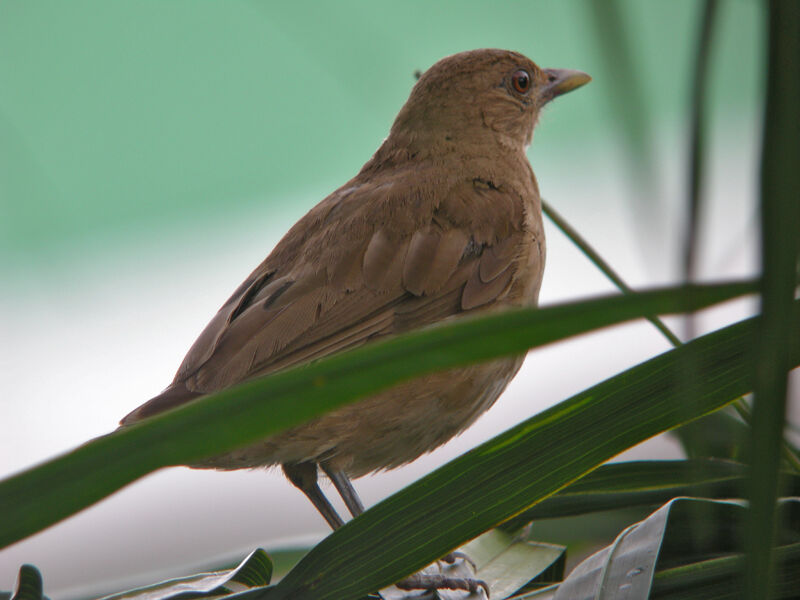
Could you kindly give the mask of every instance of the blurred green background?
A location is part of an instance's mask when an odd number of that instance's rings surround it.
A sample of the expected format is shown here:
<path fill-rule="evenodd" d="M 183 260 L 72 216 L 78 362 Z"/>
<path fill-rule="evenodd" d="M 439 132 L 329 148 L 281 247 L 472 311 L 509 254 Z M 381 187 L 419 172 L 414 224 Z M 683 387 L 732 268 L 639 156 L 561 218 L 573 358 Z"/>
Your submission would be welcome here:
<path fill-rule="evenodd" d="M 0 6 L 0 141 L 1 250 L 4 270 L 28 269 L 69 256 L 98 253 L 119 236 L 168 236 L 230 215 L 267 210 L 301 214 L 325 193 L 348 179 L 378 146 L 413 83 L 412 71 L 426 68 L 441 56 L 476 47 L 505 47 L 523 52 L 544 66 L 580 68 L 596 76 L 592 87 L 569 99 L 570 110 L 550 111 L 531 154 L 570 156 L 581 146 L 613 146 L 618 129 L 611 86 L 627 85 L 645 101 L 640 108 L 657 126 L 684 128 L 699 3 L 695 0 L 621 2 L 625 31 L 630 38 L 632 72 L 610 71 L 599 50 L 595 12 L 587 1 L 479 2 L 220 2 L 189 0 L 118 2 L 27 2 L 6 0 Z M 752 114 L 760 98 L 760 5 L 752 0 L 728 0 L 720 11 L 721 29 L 714 52 L 712 105 L 725 114 Z"/>
<path fill-rule="evenodd" d="M 484 46 L 519 50 L 543 66 L 582 69 L 595 77 L 590 85 L 553 103 L 542 116 L 529 155 L 543 194 L 635 285 L 678 280 L 685 209 L 690 89 L 701 3 L 695 0 L 610 0 L 293 2 L 184 0 L 0 1 L 0 371 L 5 396 L 0 405 L 0 477 L 113 429 L 120 417 L 165 386 L 203 324 L 297 218 L 356 173 L 382 141 L 414 82 L 414 73 L 448 54 Z M 278 473 L 249 472 L 224 474 L 173 469 L 148 477 L 85 512 L 0 553 L 0 589 L 10 589 L 19 563 L 32 562 L 42 569 L 51 598 L 72 598 L 172 576 L 215 555 L 233 556 L 260 544 L 268 548 L 315 538 L 326 531 L 323 522 Z M 757 262 L 755 199 L 762 86 L 763 4 L 754 0 L 726 0 L 720 4 L 711 59 L 709 151 L 700 251 L 700 277 L 713 278 L 751 274 Z M 630 325 L 536 352 L 498 404 L 463 436 L 408 467 L 355 482 L 368 505 L 459 453 L 564 397 L 668 347 L 647 324 Z M 548 225 L 548 264 L 542 291 L 542 303 L 612 290 L 611 285 Z M 702 330 L 743 315 L 750 307 L 720 310 L 698 326 Z M 676 445 L 662 441 L 637 456 L 677 456 Z M 565 361 L 583 363 L 581 375 L 565 379 L 558 374 Z"/>

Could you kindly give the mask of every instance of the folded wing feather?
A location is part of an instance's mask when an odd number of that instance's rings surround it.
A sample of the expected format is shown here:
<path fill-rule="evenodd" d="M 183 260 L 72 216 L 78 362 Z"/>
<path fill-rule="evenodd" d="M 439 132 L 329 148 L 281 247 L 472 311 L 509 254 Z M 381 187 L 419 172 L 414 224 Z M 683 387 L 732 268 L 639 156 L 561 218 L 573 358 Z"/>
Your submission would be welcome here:
<path fill-rule="evenodd" d="M 215 315 L 187 354 L 172 384 L 163 392 L 128 415 L 122 424 L 134 422 L 192 399 L 274 371 L 360 345 L 372 339 L 441 321 L 456 314 L 493 304 L 507 293 L 517 271 L 516 258 L 525 233 L 519 223 L 508 224 L 483 240 L 476 240 L 464 224 L 450 224 L 440 210 L 426 225 L 404 233 L 390 233 L 380 226 L 360 238 L 361 242 L 349 240 L 344 230 L 340 239 L 353 247 L 328 256 L 327 262 L 319 260 L 315 247 L 298 253 L 288 263 L 283 255 L 281 264 L 271 263 L 283 241 Z M 345 211 L 337 223 L 325 222 L 326 228 L 348 225 Z M 306 246 L 315 243 L 314 235 L 306 235 Z"/>

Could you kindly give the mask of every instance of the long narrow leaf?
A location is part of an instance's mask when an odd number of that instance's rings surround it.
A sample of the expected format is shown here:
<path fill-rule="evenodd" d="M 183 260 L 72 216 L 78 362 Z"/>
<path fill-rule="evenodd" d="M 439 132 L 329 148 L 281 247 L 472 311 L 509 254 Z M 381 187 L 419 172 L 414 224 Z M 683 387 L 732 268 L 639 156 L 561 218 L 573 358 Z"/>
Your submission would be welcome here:
<path fill-rule="evenodd" d="M 746 542 L 749 552 L 746 595 L 753 600 L 770 597 L 772 567 L 771 546 L 777 523 L 774 510 L 778 489 L 780 446 L 785 418 L 790 348 L 798 332 L 797 328 L 788 326 L 795 291 L 800 230 L 800 121 L 798 114 L 800 97 L 800 4 L 796 0 L 770 0 L 769 5 L 769 20 L 767 85 L 761 171 L 762 312 L 764 316 L 755 339 L 755 393 L 752 430 L 751 514 Z"/>
<path fill-rule="evenodd" d="M 550 495 L 632 445 L 725 405 L 750 389 L 750 346 L 756 323 L 752 319 L 705 336 L 613 377 L 539 414 L 451 462 L 370 509 L 318 544 L 275 588 L 253 593 L 256 597 L 277 600 L 290 599 L 345 600 L 379 588 L 418 569 L 456 547 Z M 698 376 L 688 385 L 680 385 L 681 367 L 689 357 L 697 363 Z M 800 364 L 800 340 L 792 340 L 792 365 Z M 800 327 L 800 303 L 796 304 L 792 327 Z M 690 412 L 680 405 L 687 393 L 692 399 Z"/>
<path fill-rule="evenodd" d="M 657 572 L 653 582 L 651 597 L 655 600 L 741 600 L 741 590 L 739 576 L 746 567 L 746 555 L 738 554 L 720 558 L 716 558 Z M 783 600 L 792 600 L 797 598 L 797 591 L 800 587 L 800 542 L 775 548 L 774 556 L 778 574 L 773 598 Z"/>
<path fill-rule="evenodd" d="M 189 464 L 207 456 L 225 452 L 260 439 L 413 376 L 510 354 L 647 314 L 695 310 L 754 290 L 752 284 L 730 284 L 718 286 L 702 286 L 645 293 L 632 297 L 610 297 L 538 309 L 520 309 L 474 318 L 468 318 L 400 336 L 324 359 L 308 366 L 294 368 L 209 396 L 130 427 L 96 439 L 68 453 L 0 482 L 0 547 L 13 543 L 85 508 L 148 473 L 170 465 Z"/>
<path fill-rule="evenodd" d="M 691 88 L 690 146 L 689 150 L 688 215 L 684 244 L 683 263 L 685 278 L 688 282 L 694 280 L 696 272 L 699 223 L 701 208 L 701 187 L 704 173 L 705 157 L 705 130 L 706 126 L 705 109 L 705 100 L 709 86 L 708 68 L 714 21 L 718 2 L 714 0 L 705 0 L 703 10 Z"/>
<path fill-rule="evenodd" d="M 543 199 L 542 204 L 543 213 L 553 222 L 586 257 L 595 266 L 624 294 L 635 293 L 622 278 L 576 229 L 569 224 L 559 212 Z M 648 314 L 645 318 L 652 323 L 673 346 L 679 346 L 683 342 L 656 316 Z"/>
<path fill-rule="evenodd" d="M 714 459 L 695 459 L 689 460 L 655 461 L 638 461 L 606 464 L 503 524 L 504 529 L 514 530 L 529 521 L 570 516 L 608 510 L 629 508 L 638 506 L 662 504 L 677 496 L 700 496 L 710 498 L 743 497 L 748 466 L 740 463 Z M 786 494 L 800 496 L 800 476 L 786 473 Z"/>

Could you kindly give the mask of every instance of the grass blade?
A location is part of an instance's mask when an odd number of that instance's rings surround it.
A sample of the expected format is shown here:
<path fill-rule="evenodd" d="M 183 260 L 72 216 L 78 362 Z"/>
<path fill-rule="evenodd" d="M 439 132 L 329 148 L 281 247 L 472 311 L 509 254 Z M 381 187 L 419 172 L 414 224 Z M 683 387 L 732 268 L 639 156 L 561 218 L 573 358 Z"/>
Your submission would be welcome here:
<path fill-rule="evenodd" d="M 611 266 L 589 243 L 579 232 L 575 229 L 546 201 L 542 199 L 542 208 L 543 212 L 570 240 L 587 258 L 594 265 L 624 294 L 631 294 L 635 293 Z M 675 347 L 682 344 L 681 340 L 671 331 L 661 319 L 653 315 L 647 315 L 645 318 L 658 329 L 667 340 Z"/>
<path fill-rule="evenodd" d="M 692 281 L 695 277 L 697 254 L 698 226 L 701 208 L 701 187 L 704 171 L 705 143 L 705 127 L 706 123 L 705 110 L 706 98 L 709 80 L 708 67 L 714 20 L 718 4 L 717 0 L 705 0 L 704 4 L 694 70 L 692 80 L 690 110 L 690 133 L 688 199 L 688 215 L 684 246 L 683 264 L 686 281 Z"/>
<path fill-rule="evenodd" d="M 754 340 L 756 372 L 752 432 L 751 508 L 745 543 L 749 553 L 746 572 L 746 592 L 748 598 L 769 598 L 772 590 L 773 566 L 771 551 L 777 523 L 775 509 L 780 461 L 780 444 L 784 426 L 790 349 L 799 329 L 787 326 L 795 291 L 800 230 L 800 125 L 798 110 L 800 104 L 800 4 L 795 0 L 770 0 L 769 5 L 768 68 L 761 169 L 761 211 L 762 279 L 761 311 L 764 316 Z"/>
<path fill-rule="evenodd" d="M 693 310 L 752 291 L 753 284 L 732 284 L 717 286 L 699 286 L 646 293 L 631 297 L 610 297 L 538 309 L 521 309 L 458 321 L 403 335 L 246 383 L 196 401 L 143 422 L 96 439 L 68 453 L 0 482 L 0 547 L 22 539 L 88 506 L 152 471 L 169 465 L 185 464 L 253 442 L 383 388 L 420 374 L 516 353 L 577 334 L 652 313 Z"/>
<path fill-rule="evenodd" d="M 705 458 L 701 459 L 658 461 L 635 461 L 603 465 L 586 476 L 520 514 L 501 526 L 505 529 L 513 530 L 531 521 L 585 514 L 593 512 L 628 508 L 637 506 L 662 504 L 677 496 L 691 496 L 713 498 L 743 497 L 747 471 L 746 465 L 730 461 Z M 789 495 L 800 495 L 800 476 L 786 473 L 786 490 Z"/>
<path fill-rule="evenodd" d="M 738 577 L 746 567 L 746 555 L 738 554 L 719 558 L 714 558 L 657 572 L 654 578 L 651 597 L 655 600 L 738 600 L 742 597 Z M 800 542 L 776 548 L 774 556 L 779 572 L 774 597 L 783 600 L 790 600 L 797 597 L 797 591 L 800 587 Z"/>

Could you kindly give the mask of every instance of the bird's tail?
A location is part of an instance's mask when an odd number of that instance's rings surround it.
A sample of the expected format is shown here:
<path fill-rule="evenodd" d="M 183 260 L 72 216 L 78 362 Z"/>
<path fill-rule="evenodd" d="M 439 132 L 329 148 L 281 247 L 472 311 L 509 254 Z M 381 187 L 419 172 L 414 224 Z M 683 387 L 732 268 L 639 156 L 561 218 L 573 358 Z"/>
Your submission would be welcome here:
<path fill-rule="evenodd" d="M 203 394 L 188 390 L 183 383 L 178 383 L 172 385 L 165 389 L 162 393 L 143 404 L 125 416 L 120 422 L 120 426 L 127 426 L 162 412 L 176 407 L 203 395 Z"/>

